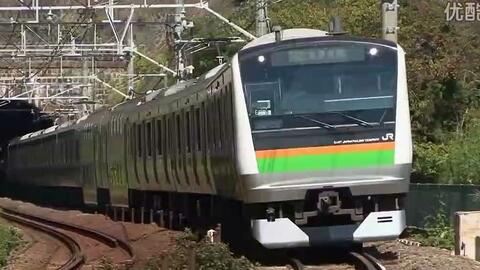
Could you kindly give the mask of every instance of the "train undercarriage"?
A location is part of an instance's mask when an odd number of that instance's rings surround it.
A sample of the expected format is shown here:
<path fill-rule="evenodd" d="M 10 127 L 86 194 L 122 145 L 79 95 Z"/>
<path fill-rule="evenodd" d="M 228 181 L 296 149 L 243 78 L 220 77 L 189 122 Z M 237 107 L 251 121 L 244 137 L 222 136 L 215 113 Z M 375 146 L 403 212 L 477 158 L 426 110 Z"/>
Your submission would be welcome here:
<path fill-rule="evenodd" d="M 304 200 L 248 204 L 216 196 L 196 194 L 187 194 L 168 192 L 149 192 L 137 190 L 129 190 L 130 202 L 128 206 L 113 206 L 109 204 L 109 191 L 105 189 L 98 189 L 98 205 L 83 205 L 82 188 L 38 187 L 8 184 L 4 182 L 1 190 L 9 192 L 2 194 L 42 205 L 104 213 L 115 220 L 142 223 L 156 223 L 163 227 L 179 230 L 191 227 L 202 236 L 210 229 L 222 227 L 222 238 L 229 242 L 246 242 L 245 239 L 255 239 L 267 249 L 313 247 L 320 246 L 361 244 L 362 242 L 397 238 L 405 227 L 405 215 L 404 208 L 405 194 L 352 196 L 347 188 L 327 190 L 309 190 Z"/>

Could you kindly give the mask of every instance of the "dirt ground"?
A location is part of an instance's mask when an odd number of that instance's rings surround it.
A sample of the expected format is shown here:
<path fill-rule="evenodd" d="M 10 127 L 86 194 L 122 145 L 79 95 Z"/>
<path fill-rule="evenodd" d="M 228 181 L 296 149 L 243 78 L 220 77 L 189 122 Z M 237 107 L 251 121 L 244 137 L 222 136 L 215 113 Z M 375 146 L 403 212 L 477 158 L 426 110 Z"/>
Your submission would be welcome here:
<path fill-rule="evenodd" d="M 38 216 L 49 218 L 96 229 L 105 233 L 128 241 L 133 248 L 135 255 L 133 269 L 142 269 L 151 258 L 157 258 L 165 254 L 175 246 L 175 239 L 180 232 L 172 231 L 159 227 L 155 224 L 134 224 L 130 223 L 116 222 L 105 216 L 100 214 L 88 214 L 77 211 L 65 211 L 55 210 L 48 208 L 39 207 L 32 204 L 14 201 L 2 198 L 0 201 L 0 206 L 5 207 L 12 207 L 23 212 L 32 213 Z M 15 224 L 22 232 L 26 244 L 15 252 L 8 269 L 25 270 L 33 269 L 31 265 L 37 265 L 36 269 L 49 269 L 49 265 L 57 265 L 59 262 L 58 256 L 52 256 L 55 250 L 60 250 L 61 244 L 47 235 L 41 234 L 26 227 Z M 84 242 L 85 250 L 88 260 L 84 268 L 88 269 L 97 268 L 105 258 L 111 260 L 115 265 L 120 265 L 126 260 L 125 256 L 114 255 L 114 251 L 92 241 L 80 240 Z M 30 263 L 26 264 L 23 262 L 42 262 L 41 264 L 35 263 Z M 63 256 L 68 258 L 68 254 L 64 254 Z"/>
<path fill-rule="evenodd" d="M 8 270 L 27 269 L 31 270 L 58 269 L 69 257 L 69 250 L 61 243 L 56 239 L 48 235 L 17 224 L 13 224 L 0 218 L 0 224 L 8 226 L 14 226 L 20 230 L 22 235 L 22 244 L 15 250 L 11 253 L 7 266 L 1 269 Z"/>
<path fill-rule="evenodd" d="M 368 252 L 382 262 L 386 269 L 397 270 L 455 270 L 480 269 L 480 263 L 465 257 L 452 255 L 451 251 L 432 247 L 416 246 L 408 246 L 397 241 L 387 241 L 367 245 L 374 248 L 367 248 Z"/>
<path fill-rule="evenodd" d="M 87 214 L 77 211 L 63 211 L 40 207 L 27 203 L 21 203 L 6 199 L 0 199 L 0 206 L 14 207 L 22 211 L 33 212 L 37 215 L 65 221 L 99 230 L 103 232 L 129 241 L 135 251 L 135 262 L 132 269 L 144 269 L 150 259 L 162 257 L 175 247 L 175 239 L 180 232 L 171 231 L 153 224 L 137 224 L 116 222 L 101 214 Z M 428 247 L 409 246 L 396 241 L 367 244 L 366 250 L 372 255 L 381 261 L 387 269 L 398 270 L 434 270 L 455 270 L 480 269 L 480 263 L 464 257 L 451 255 L 451 251 Z M 59 264 L 66 255 L 59 247 L 60 243 L 46 236 L 33 232 L 25 227 L 17 226 L 22 230 L 26 243 L 15 251 L 8 269 L 50 269 Z M 96 268 L 101 258 L 109 256 L 109 250 L 99 245 L 91 245 L 86 253 L 91 259 L 88 269 Z M 354 269 L 349 264 L 335 265 L 327 265 L 316 267 L 309 267 L 305 269 Z M 262 267 L 257 269 L 289 269 L 280 265 L 279 267 Z"/>

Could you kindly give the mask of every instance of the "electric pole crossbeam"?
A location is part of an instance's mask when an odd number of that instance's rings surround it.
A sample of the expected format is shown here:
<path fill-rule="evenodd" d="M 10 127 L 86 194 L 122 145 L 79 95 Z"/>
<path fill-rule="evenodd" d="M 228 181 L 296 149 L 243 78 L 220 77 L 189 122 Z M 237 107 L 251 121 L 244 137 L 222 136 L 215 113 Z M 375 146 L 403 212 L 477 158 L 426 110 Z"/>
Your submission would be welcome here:
<path fill-rule="evenodd" d="M 177 70 L 172 69 L 137 49 L 134 39 L 134 25 L 153 25 L 140 21 L 135 21 L 135 11 L 139 9 L 176 9 L 180 20 L 180 32 L 194 25 L 185 21 L 185 8 L 191 8 L 205 10 L 238 31 L 250 41 L 256 37 L 210 8 L 207 2 L 201 0 L 197 3 L 186 4 L 179 0 L 176 4 L 160 4 L 145 0 L 141 3 L 123 4 L 116 4 L 113 0 L 100 4 L 90 0 L 76 0 L 74 5 L 41 5 L 48 0 L 31 0 L 31 3 L 14 6 L 0 6 L 0 15 L 17 12 L 17 17 L 10 17 L 8 21 L 0 22 L 0 30 L 8 34 L 4 36 L 7 44 L 0 44 L 0 67 L 16 67 L 16 73 L 5 69 L 0 77 L 0 100 L 27 100 L 42 108 L 56 107 L 53 111 L 78 112 L 82 114 L 93 110 L 98 102 L 105 103 L 106 89 L 128 99 L 132 97 L 111 83 L 97 77 L 98 63 L 112 62 L 124 69 L 128 66 L 126 76 L 128 80 L 128 92 L 135 89 L 135 80 L 150 77 L 162 78 L 166 84 L 168 75 L 175 77 L 191 69 L 190 66 L 177 66 Z M 159 74 L 135 74 L 133 57 L 140 57 L 162 68 L 165 73 Z M 180 36 L 175 43 L 185 48 L 187 53 L 191 54 L 217 43 L 214 41 L 194 40 L 190 42 L 191 46 L 185 46 Z M 67 76 L 63 69 L 69 67 L 82 71 L 83 76 Z M 58 69 L 55 80 L 44 75 L 46 70 L 53 71 L 52 66 Z M 218 41 L 218 43 L 244 42 L 239 37 L 226 41 Z M 72 100 L 88 100 L 89 104 L 73 104 Z M 156 25 L 165 25 L 160 21 Z M 68 60 L 68 67 L 63 64 Z M 80 17 L 76 22 L 74 17 Z M 36 62 L 43 61 L 44 65 Z M 69 12 L 74 16 L 68 16 Z"/>

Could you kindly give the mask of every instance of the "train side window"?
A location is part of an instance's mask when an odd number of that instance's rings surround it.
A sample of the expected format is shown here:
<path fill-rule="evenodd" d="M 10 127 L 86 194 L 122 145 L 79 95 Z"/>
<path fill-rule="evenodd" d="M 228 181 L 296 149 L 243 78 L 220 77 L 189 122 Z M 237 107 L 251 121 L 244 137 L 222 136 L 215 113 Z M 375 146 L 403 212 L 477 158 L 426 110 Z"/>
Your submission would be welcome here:
<path fill-rule="evenodd" d="M 182 140 L 181 131 L 180 116 L 178 113 L 176 116 L 176 129 L 177 135 L 176 133 L 177 143 L 177 149 L 176 147 L 177 153 L 181 153 L 181 145 Z"/>
<path fill-rule="evenodd" d="M 190 119 L 190 111 L 187 111 L 185 115 L 186 115 L 185 124 L 186 129 L 185 130 L 186 135 L 185 133 L 186 148 L 186 152 L 189 153 L 191 152 L 191 138 L 190 134 L 191 130 L 190 124 L 191 126 Z"/>
<path fill-rule="evenodd" d="M 216 110 L 216 103 L 214 99 L 210 102 L 209 119 L 211 122 L 212 120 L 212 124 L 210 126 L 211 130 L 209 130 L 209 132 L 211 135 L 210 142 L 211 140 L 211 144 L 212 149 L 216 148 L 217 136 L 217 130 L 218 122 Z"/>
<path fill-rule="evenodd" d="M 64 143 L 64 160 L 65 164 L 68 164 L 69 162 L 70 149 L 69 140 L 68 142 L 67 138 L 65 138 L 63 139 Z"/>
<path fill-rule="evenodd" d="M 150 158 L 152 155 L 152 123 L 150 120 L 146 125 L 146 143 L 145 147 L 147 148 L 147 154 Z"/>
<path fill-rule="evenodd" d="M 80 160 L 80 144 L 79 140 L 76 140 L 75 143 L 75 159 L 78 163 Z"/>
<path fill-rule="evenodd" d="M 169 145 L 168 146 L 169 151 L 167 151 L 168 155 L 172 155 L 176 145 L 175 144 L 174 128 L 174 124 L 172 115 L 169 115 L 167 120 L 168 124 L 166 131 L 168 131 L 168 139 L 167 137 L 168 143 L 165 145 Z"/>
<path fill-rule="evenodd" d="M 142 133 L 142 126 L 143 125 L 139 124 L 137 126 L 136 138 L 137 142 L 137 153 L 138 157 L 142 157 L 142 139 L 141 141 Z"/>
<path fill-rule="evenodd" d="M 206 105 L 204 101 L 202 104 L 203 110 L 204 126 L 205 126 L 204 133 L 205 139 L 204 141 L 207 149 L 209 148 L 210 138 L 211 133 L 209 132 L 210 128 L 209 115 L 209 109 L 208 102 Z"/>
<path fill-rule="evenodd" d="M 156 136 L 157 142 L 157 151 L 158 155 L 162 155 L 163 154 L 162 143 L 162 122 L 159 118 L 157 121 L 156 119 L 157 127 L 157 138 Z"/>
<path fill-rule="evenodd" d="M 219 97 L 220 98 L 216 98 L 216 106 L 217 120 L 216 122 L 218 127 L 216 131 L 218 132 L 216 135 L 218 149 L 222 149 L 222 140 L 223 134 L 222 136 L 223 130 L 223 126 L 224 120 L 222 116 L 222 111 L 223 107 L 221 102 L 221 98 Z"/>
<path fill-rule="evenodd" d="M 136 140 L 137 135 L 136 132 L 136 125 L 133 123 L 130 127 L 130 131 L 131 135 L 130 140 L 130 153 L 133 158 L 135 158 L 135 153 L 137 145 Z"/>
<path fill-rule="evenodd" d="M 195 120 L 196 136 L 196 149 L 199 151 L 201 151 L 201 125 L 202 125 L 201 121 L 200 108 L 196 108 L 195 111 Z M 202 105 L 203 107 L 203 102 Z"/>

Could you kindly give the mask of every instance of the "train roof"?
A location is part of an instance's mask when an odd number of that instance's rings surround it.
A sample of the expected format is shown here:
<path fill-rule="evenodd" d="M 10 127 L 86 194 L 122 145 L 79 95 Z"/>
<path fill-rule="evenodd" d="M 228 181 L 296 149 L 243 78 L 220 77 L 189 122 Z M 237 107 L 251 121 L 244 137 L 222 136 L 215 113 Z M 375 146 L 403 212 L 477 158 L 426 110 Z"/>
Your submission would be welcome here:
<path fill-rule="evenodd" d="M 62 133 L 71 129 L 78 125 L 97 123 L 101 122 L 103 118 L 113 112 L 119 112 L 117 113 L 128 112 L 134 110 L 138 110 L 140 106 L 153 103 L 153 101 L 170 100 L 183 96 L 183 93 L 187 94 L 191 92 L 196 91 L 200 88 L 205 87 L 215 79 L 217 75 L 229 65 L 225 63 L 215 67 L 198 78 L 179 82 L 166 88 L 155 90 L 149 94 L 108 107 L 103 107 L 88 115 L 84 116 L 77 120 L 73 121 L 69 121 L 62 124 L 53 126 L 46 129 L 26 134 L 10 141 L 11 144 L 21 143 L 43 137 L 42 135 L 50 135 Z"/>
<path fill-rule="evenodd" d="M 291 29 L 282 30 L 282 38 L 280 42 L 282 44 L 315 41 L 344 41 L 365 42 L 378 44 L 394 48 L 398 45 L 394 42 L 382 39 L 359 37 L 344 35 L 332 35 L 325 31 L 313 29 L 301 28 L 295 28 Z M 277 45 L 275 37 L 275 33 L 269 33 L 250 42 L 243 47 L 239 52 L 240 55 L 248 53 L 255 50 L 272 47 Z"/>
<path fill-rule="evenodd" d="M 282 30 L 282 41 L 297 39 L 303 38 L 320 37 L 324 37 L 328 35 L 328 32 L 320 30 L 315 29 L 301 28 L 290 29 Z M 245 50 L 251 48 L 263 45 L 271 44 L 276 42 L 275 38 L 275 34 L 276 33 L 272 32 L 256 39 L 250 42 L 244 46 L 241 50 Z"/>

